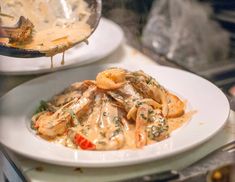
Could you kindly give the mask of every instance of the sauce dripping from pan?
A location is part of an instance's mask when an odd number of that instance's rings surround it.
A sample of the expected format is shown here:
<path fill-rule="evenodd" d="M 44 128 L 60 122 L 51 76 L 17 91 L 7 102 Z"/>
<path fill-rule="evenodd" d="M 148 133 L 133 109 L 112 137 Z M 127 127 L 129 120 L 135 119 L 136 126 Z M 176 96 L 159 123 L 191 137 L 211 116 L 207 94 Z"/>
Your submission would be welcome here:
<path fill-rule="evenodd" d="M 0 38 L 0 44 L 5 44 L 12 47 L 37 50 L 40 52 L 44 53 L 49 57 L 53 56 L 58 53 L 62 53 L 66 50 L 72 47 L 75 43 L 80 41 L 89 35 L 92 30 L 90 26 L 87 23 L 87 21 L 91 12 L 87 4 L 84 0 L 67 0 L 66 3 L 67 10 L 63 9 L 64 5 L 63 7 L 57 0 L 36 0 L 38 1 L 30 0 L 1 0 L 1 8 L 5 13 L 13 16 L 14 18 L 1 17 L 1 22 L 2 26 L 14 26 L 15 22 L 21 16 L 27 18 L 33 23 L 34 27 L 32 36 L 32 40 L 25 42 L 17 43 L 12 43 L 6 38 Z"/>

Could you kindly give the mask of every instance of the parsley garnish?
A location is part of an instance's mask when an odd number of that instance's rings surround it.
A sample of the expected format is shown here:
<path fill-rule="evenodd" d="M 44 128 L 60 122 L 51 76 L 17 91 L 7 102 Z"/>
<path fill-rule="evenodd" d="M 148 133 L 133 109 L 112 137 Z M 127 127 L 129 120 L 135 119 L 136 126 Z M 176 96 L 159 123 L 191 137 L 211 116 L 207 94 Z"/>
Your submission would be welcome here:
<path fill-rule="evenodd" d="M 151 77 L 150 76 L 146 82 L 147 84 L 151 84 L 151 82 L 153 78 Z"/>
<path fill-rule="evenodd" d="M 100 132 L 100 134 L 104 139 L 105 135 L 106 137 L 105 132 Z"/>
<path fill-rule="evenodd" d="M 122 130 L 119 128 L 115 130 L 112 134 L 110 138 L 110 139 L 114 137 L 119 134 Z"/>
<path fill-rule="evenodd" d="M 146 120 L 147 120 L 147 117 L 142 113 L 140 114 L 143 119 Z"/>
<path fill-rule="evenodd" d="M 46 101 L 42 100 L 41 99 L 40 104 L 34 113 L 35 114 L 45 111 L 49 110 L 48 109 L 48 105 Z"/>
<path fill-rule="evenodd" d="M 119 127 L 120 125 L 120 118 L 117 116 L 116 115 L 113 119 L 113 123 L 114 122 L 116 127 Z"/>
<path fill-rule="evenodd" d="M 81 124 L 78 118 L 77 117 L 77 116 L 74 112 L 73 110 L 69 109 L 67 110 L 66 110 L 70 115 L 72 117 L 73 121 L 75 121 L 79 124 Z"/>
<path fill-rule="evenodd" d="M 148 114 L 153 114 L 155 112 L 151 109 L 149 109 L 148 112 Z"/>
<path fill-rule="evenodd" d="M 103 112 L 103 116 L 107 116 L 108 115 L 107 112 Z"/>

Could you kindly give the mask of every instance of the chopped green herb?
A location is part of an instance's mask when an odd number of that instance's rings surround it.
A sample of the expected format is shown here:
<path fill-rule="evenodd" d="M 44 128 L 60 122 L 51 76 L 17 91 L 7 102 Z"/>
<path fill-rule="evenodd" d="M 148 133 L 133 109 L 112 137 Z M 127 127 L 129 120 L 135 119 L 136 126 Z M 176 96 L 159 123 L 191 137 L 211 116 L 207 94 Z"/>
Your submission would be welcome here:
<path fill-rule="evenodd" d="M 117 116 L 116 115 L 113 119 L 113 123 L 114 122 L 116 127 L 119 127 L 120 125 L 120 118 Z"/>
<path fill-rule="evenodd" d="M 105 132 L 100 132 L 100 134 L 103 138 L 104 137 L 106 136 L 105 133 Z"/>
<path fill-rule="evenodd" d="M 138 76 L 140 75 L 136 72 L 131 73 L 134 75 L 132 76 Z"/>
<path fill-rule="evenodd" d="M 81 129 L 81 131 L 80 131 L 83 135 L 87 136 L 87 131 L 85 129 Z"/>
<path fill-rule="evenodd" d="M 168 130 L 169 126 L 167 125 L 161 125 L 155 126 L 157 125 L 154 125 L 147 127 L 148 137 L 153 140 L 155 140 L 164 132 Z"/>
<path fill-rule="evenodd" d="M 80 124 L 80 123 L 79 119 L 78 119 L 76 114 L 75 114 L 73 110 L 70 109 L 66 110 L 70 115 L 72 117 L 73 121 L 77 122 L 74 124 Z"/>
<path fill-rule="evenodd" d="M 165 124 L 166 123 L 166 119 L 164 118 L 158 118 L 158 122 L 163 123 L 161 124 Z"/>
<path fill-rule="evenodd" d="M 103 112 L 103 116 L 107 116 L 109 114 L 107 112 Z"/>
<path fill-rule="evenodd" d="M 147 81 L 146 82 L 147 84 L 151 84 L 151 83 L 153 79 L 152 77 L 149 77 Z"/>
<path fill-rule="evenodd" d="M 122 131 L 119 127 L 118 129 L 115 130 L 112 134 L 110 138 L 111 139 L 117 135 Z"/>
<path fill-rule="evenodd" d="M 87 125 L 85 126 L 87 130 L 90 130 L 91 127 L 89 126 L 91 125 Z"/>
<path fill-rule="evenodd" d="M 98 124 L 99 128 L 103 128 L 103 124 L 101 118 L 98 122 Z"/>
<path fill-rule="evenodd" d="M 148 129 L 148 137 L 153 140 L 160 135 L 159 128 L 160 127 L 158 127 L 154 125 L 152 126 Z"/>
<path fill-rule="evenodd" d="M 150 122 L 154 122 L 156 118 L 153 116 L 152 116 L 148 118 L 149 123 Z"/>
<path fill-rule="evenodd" d="M 104 102 L 108 102 L 110 100 L 106 99 L 103 99 Z"/>
<path fill-rule="evenodd" d="M 69 128 L 70 127 L 70 123 L 68 123 L 70 122 L 66 123 L 66 128 Z"/>
<path fill-rule="evenodd" d="M 40 104 L 36 110 L 34 114 L 40 113 L 41 112 L 49 110 L 48 109 L 48 105 L 46 101 L 42 100 L 41 99 Z"/>
<path fill-rule="evenodd" d="M 137 98 L 133 98 L 132 100 L 133 102 L 137 101 Z"/>
<path fill-rule="evenodd" d="M 106 145 L 106 142 L 104 141 L 97 141 L 98 144 L 102 145 Z"/>
<path fill-rule="evenodd" d="M 163 128 L 164 131 L 166 131 L 170 128 L 169 127 L 168 125 L 164 125 Z"/>
<path fill-rule="evenodd" d="M 141 112 L 141 117 L 145 120 L 149 119 L 142 113 Z"/>
<path fill-rule="evenodd" d="M 71 110 L 68 111 L 73 120 L 77 119 L 76 114 Z"/>
<path fill-rule="evenodd" d="M 148 112 L 148 114 L 153 114 L 155 112 L 151 109 L 149 109 Z"/>
<path fill-rule="evenodd" d="M 137 107 L 138 107 L 144 103 L 142 102 L 137 101 L 136 106 Z"/>

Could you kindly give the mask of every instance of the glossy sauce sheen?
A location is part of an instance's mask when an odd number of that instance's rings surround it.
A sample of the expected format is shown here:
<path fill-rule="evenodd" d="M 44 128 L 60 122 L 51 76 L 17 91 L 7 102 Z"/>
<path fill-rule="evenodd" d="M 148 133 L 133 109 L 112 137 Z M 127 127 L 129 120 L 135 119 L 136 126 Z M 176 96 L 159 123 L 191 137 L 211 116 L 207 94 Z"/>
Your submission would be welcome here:
<path fill-rule="evenodd" d="M 7 45 L 20 48 L 37 50 L 44 53 L 48 56 L 52 56 L 58 53 L 63 52 L 81 40 L 82 40 L 88 36 L 92 30 L 91 30 L 90 26 L 86 23 L 90 14 L 89 10 L 86 3 L 82 0 L 64 0 L 65 4 L 63 7 L 58 0 L 48 0 L 50 1 L 42 0 L 1 0 L 1 10 L 5 13 L 10 15 L 14 17 L 14 19 L 3 17 L 1 19 L 3 26 L 13 26 L 18 20 L 21 15 L 27 18 L 32 22 L 34 26 L 32 38 L 30 41 L 24 43 L 16 44 L 11 44 L 7 38 L 0 38 L 0 43 L 7 44 Z"/>
<path fill-rule="evenodd" d="M 193 114 L 195 114 L 195 112 L 193 110 L 192 112 L 188 112 L 181 116 L 177 118 L 174 118 L 168 119 L 169 131 L 169 133 L 171 133 L 177 129 L 181 127 L 192 118 Z M 125 143 L 123 147 L 120 149 L 136 149 L 136 146 L 134 138 L 135 138 L 135 127 L 133 124 L 129 123 L 126 129 L 124 131 L 125 139 Z M 61 136 L 57 136 L 54 140 L 51 140 L 52 142 L 64 145 L 70 148 L 77 148 L 77 147 L 66 134 Z M 95 141 L 98 137 L 99 139 L 99 133 L 93 131 L 89 133 L 89 137 L 88 137 L 91 141 Z M 156 141 L 148 139 L 147 144 L 147 145 L 156 143 Z M 78 127 L 74 130 L 80 130 L 82 129 Z"/>
<path fill-rule="evenodd" d="M 97 144 L 97 140 L 107 141 L 108 143 L 109 137 L 107 134 L 106 137 L 101 139 L 100 133 L 101 129 L 99 128 L 103 128 L 103 133 L 107 133 L 108 128 L 110 131 L 110 127 L 114 127 L 112 124 L 112 119 L 118 115 L 117 110 L 110 104 L 106 104 L 106 106 L 100 104 L 102 103 L 98 103 L 94 108 L 91 114 L 89 111 L 87 116 L 83 117 L 83 121 L 87 122 L 86 123 L 86 126 L 90 125 L 91 126 L 98 126 L 96 127 L 92 127 L 92 129 L 79 125 L 73 128 L 74 131 L 79 131 L 83 130 L 86 134 L 87 138 L 92 142 Z M 135 126 L 132 122 L 125 120 L 123 130 L 125 138 L 124 146 L 123 146 L 119 149 L 134 149 L 136 148 L 136 144 L 134 139 L 135 137 Z M 169 132 L 170 133 L 183 126 L 186 122 L 190 121 L 192 117 L 195 113 L 197 111 L 191 111 L 184 113 L 182 116 L 174 118 L 168 118 Z M 61 144 L 66 146 L 70 148 L 79 148 L 71 141 L 70 136 L 69 138 L 67 134 L 61 136 L 57 136 L 52 142 Z M 64 95 L 60 95 L 57 99 L 61 103 L 65 102 L 66 98 L 70 97 L 70 98 L 78 96 L 78 92 L 73 92 Z M 156 141 L 148 138 L 147 141 L 147 145 L 156 143 Z M 101 122 L 99 127 L 97 122 Z M 111 129 L 112 132 L 115 129 Z M 184 104 L 188 103 L 186 102 L 186 100 Z M 99 145 L 97 149 L 99 150 Z M 89 114 L 90 118 L 88 119 Z M 124 112 L 123 115 L 124 117 Z M 103 145 L 102 148 L 103 150 Z"/>
<path fill-rule="evenodd" d="M 195 111 L 186 111 L 187 102 L 181 99 L 161 86 L 155 79 L 141 71 L 130 72 L 119 68 L 111 68 L 98 74 L 95 80 L 86 80 L 74 83 L 67 88 L 62 92 L 54 96 L 46 103 L 46 107 L 32 117 L 32 121 L 38 134 L 48 138 L 55 143 L 59 143 L 71 148 L 87 150 L 109 150 L 132 149 L 143 148 L 144 146 L 158 142 L 170 137 L 171 133 L 182 126 L 190 120 Z M 113 72 L 117 76 L 124 78 L 119 80 L 118 87 L 110 79 L 106 79 L 101 76 L 107 76 L 106 78 L 112 78 L 116 81 Z M 153 95 L 154 91 L 160 95 Z M 157 102 L 158 98 L 162 100 Z"/>

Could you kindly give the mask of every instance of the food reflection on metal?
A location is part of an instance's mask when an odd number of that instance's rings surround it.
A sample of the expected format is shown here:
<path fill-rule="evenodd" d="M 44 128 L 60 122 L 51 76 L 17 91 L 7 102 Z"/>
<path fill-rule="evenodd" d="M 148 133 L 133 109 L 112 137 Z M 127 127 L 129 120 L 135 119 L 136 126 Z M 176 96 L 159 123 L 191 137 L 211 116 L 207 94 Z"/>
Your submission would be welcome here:
<path fill-rule="evenodd" d="M 95 80 L 86 80 L 82 82 L 77 82 L 73 84 L 61 93 L 55 96 L 49 102 L 42 102 L 38 110 L 32 118 L 32 126 L 41 137 L 64 145 L 68 147 L 86 150 L 112 150 L 136 148 L 141 148 L 145 146 L 162 140 L 168 138 L 171 132 L 181 126 L 191 118 L 193 113 L 185 111 L 185 103 L 179 98 L 162 87 L 155 79 L 141 71 L 132 72 L 119 68 L 111 68 L 98 74 Z M 139 81 L 142 85 L 138 85 Z M 162 93 L 157 95 L 154 93 Z M 164 98 L 166 99 L 166 104 Z"/>
<path fill-rule="evenodd" d="M 4 38 L 8 38 L 10 43 L 14 43 L 19 44 L 25 41 L 28 41 L 30 38 L 32 34 L 34 26 L 30 20 L 25 18 L 26 17 L 21 16 L 18 21 L 14 27 L 6 27 L 2 26 L 1 29 L 2 33 L 0 33 L 0 37 Z M 8 17 L 10 16 L 9 14 Z"/>

